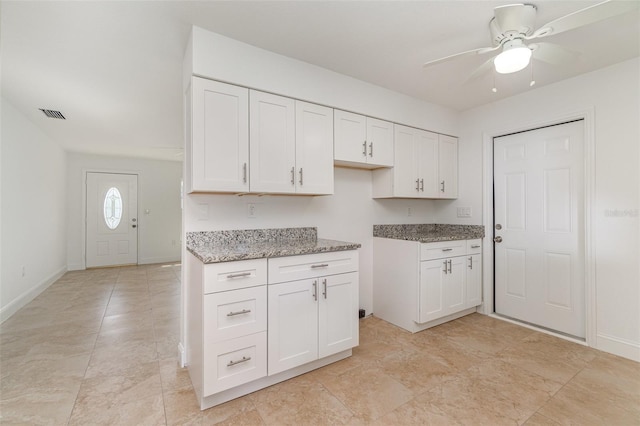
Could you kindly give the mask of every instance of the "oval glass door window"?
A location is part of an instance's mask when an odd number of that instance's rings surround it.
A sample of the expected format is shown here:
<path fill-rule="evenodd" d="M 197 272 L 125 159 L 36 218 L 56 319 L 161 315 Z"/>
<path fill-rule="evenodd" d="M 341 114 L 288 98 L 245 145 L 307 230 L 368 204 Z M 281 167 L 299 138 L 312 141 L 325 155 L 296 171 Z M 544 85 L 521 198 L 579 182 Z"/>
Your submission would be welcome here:
<path fill-rule="evenodd" d="M 118 189 L 112 186 L 107 192 L 105 196 L 104 203 L 103 213 L 105 222 L 108 227 L 113 230 L 117 228 L 121 220 L 122 216 L 122 198 L 120 193 Z"/>

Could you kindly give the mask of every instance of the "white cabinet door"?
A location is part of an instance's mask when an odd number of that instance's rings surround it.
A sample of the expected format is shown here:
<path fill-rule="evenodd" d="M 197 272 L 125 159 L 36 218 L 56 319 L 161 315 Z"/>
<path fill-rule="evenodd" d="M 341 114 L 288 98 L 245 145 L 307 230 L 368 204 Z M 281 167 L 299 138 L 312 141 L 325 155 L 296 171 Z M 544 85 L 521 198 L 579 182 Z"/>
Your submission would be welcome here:
<path fill-rule="evenodd" d="M 334 160 L 350 163 L 366 163 L 367 159 L 367 136 L 366 117 L 361 115 L 339 110 L 334 110 Z"/>
<path fill-rule="evenodd" d="M 419 192 L 419 197 L 424 198 L 431 198 L 438 197 L 438 135 L 434 133 L 421 130 L 415 130 L 416 134 L 415 141 L 416 146 L 414 150 L 416 154 L 418 172 L 416 176 L 420 179 Z"/>
<path fill-rule="evenodd" d="M 292 99 L 252 90 L 250 94 L 250 192 L 295 193 L 295 101 Z"/>
<path fill-rule="evenodd" d="M 319 322 L 318 327 L 319 349 L 319 359 L 357 346 L 359 342 L 358 303 L 357 291 L 358 279 L 358 272 L 321 277 L 319 283 L 320 287 L 319 292 Z"/>
<path fill-rule="evenodd" d="M 188 154 L 191 170 L 190 177 L 187 181 L 187 192 L 209 191 L 214 192 L 240 192 L 249 190 L 248 172 L 249 157 L 248 110 L 248 89 L 204 79 L 193 77 L 191 99 L 191 130 L 192 134 Z"/>
<path fill-rule="evenodd" d="M 468 263 L 466 273 L 466 288 L 467 292 L 466 297 L 466 302 L 467 308 L 478 306 L 482 303 L 482 254 L 474 254 L 466 257 Z"/>
<path fill-rule="evenodd" d="M 437 319 L 445 315 L 444 284 L 444 272 L 448 265 L 446 259 L 437 259 L 439 260 L 424 261 L 420 262 L 420 281 L 419 304 L 419 322 L 424 323 Z"/>
<path fill-rule="evenodd" d="M 268 286 L 268 374 L 272 375 L 318 359 L 318 310 L 319 278 L 309 279 L 277 284 Z"/>
<path fill-rule="evenodd" d="M 295 142 L 296 174 L 296 192 L 302 194 L 333 194 L 334 188 L 333 160 L 334 156 L 333 149 L 333 109 L 296 100 L 295 104 L 296 112 L 295 132 L 296 136 Z"/>
<path fill-rule="evenodd" d="M 389 122 L 367 117 L 366 122 L 367 126 L 366 153 L 366 162 L 371 165 L 379 166 L 394 167 L 394 143 L 393 124 Z"/>
<path fill-rule="evenodd" d="M 368 168 L 385 167 L 394 167 L 394 144 L 393 123 L 335 109 L 334 114 L 335 128 L 334 133 L 335 159 L 338 164 L 357 166 Z"/>
<path fill-rule="evenodd" d="M 458 184 L 457 180 L 458 174 L 458 139 L 453 137 L 444 135 L 438 135 L 439 139 L 439 152 L 438 156 L 440 188 L 440 198 L 457 198 L 458 194 Z"/>
<path fill-rule="evenodd" d="M 394 125 L 395 140 L 394 144 L 395 158 L 395 163 L 392 174 L 388 176 L 393 179 L 392 191 L 394 197 L 409 197 L 414 198 L 418 196 L 419 192 L 419 182 L 417 166 L 419 160 L 416 158 L 415 147 L 416 129 L 411 128 L 404 126 Z"/>
<path fill-rule="evenodd" d="M 466 271 L 465 272 L 466 265 L 466 256 L 460 256 L 447 259 L 448 265 L 448 272 L 444 274 L 443 278 L 444 304 L 444 313 L 449 314 L 457 312 L 465 309 L 466 297 L 466 290 L 465 285 Z"/>

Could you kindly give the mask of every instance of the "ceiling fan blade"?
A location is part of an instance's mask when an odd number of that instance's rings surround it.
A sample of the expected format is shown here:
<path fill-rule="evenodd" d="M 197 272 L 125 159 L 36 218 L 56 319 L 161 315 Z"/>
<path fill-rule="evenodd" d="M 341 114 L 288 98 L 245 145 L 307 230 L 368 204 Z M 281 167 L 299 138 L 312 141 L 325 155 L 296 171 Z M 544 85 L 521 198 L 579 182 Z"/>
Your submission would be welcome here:
<path fill-rule="evenodd" d="M 537 60 L 556 65 L 572 62 L 580 56 L 581 53 L 573 51 L 552 43 L 542 42 L 531 44 L 528 46 L 532 51 L 532 57 Z"/>
<path fill-rule="evenodd" d="M 590 24 L 618 15 L 637 9 L 638 9 L 640 2 L 634 0 L 630 1 L 606 1 L 589 7 L 572 13 L 552 21 L 542 26 L 530 36 L 526 37 L 527 40 L 549 36 L 557 34 Z"/>
<path fill-rule="evenodd" d="M 438 59 L 427 62 L 423 64 L 423 68 L 424 68 L 445 62 L 460 57 L 466 56 L 470 56 L 476 54 L 480 55 L 481 54 L 488 53 L 500 48 L 500 46 L 495 47 L 488 47 L 475 49 L 451 55 Z"/>
<path fill-rule="evenodd" d="M 484 74 L 490 70 L 494 67 L 493 61 L 497 55 L 494 55 L 477 68 L 461 83 L 464 84 L 468 83 L 476 79 Z"/>

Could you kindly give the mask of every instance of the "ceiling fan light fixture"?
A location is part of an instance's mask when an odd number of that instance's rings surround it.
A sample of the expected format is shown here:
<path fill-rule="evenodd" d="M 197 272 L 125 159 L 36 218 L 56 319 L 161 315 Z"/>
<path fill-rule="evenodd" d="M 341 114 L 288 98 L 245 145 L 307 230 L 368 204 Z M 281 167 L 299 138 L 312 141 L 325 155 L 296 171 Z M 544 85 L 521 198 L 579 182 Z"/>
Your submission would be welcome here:
<path fill-rule="evenodd" d="M 528 47 L 522 43 L 522 40 L 514 40 L 504 44 L 503 50 L 494 60 L 494 64 L 496 72 L 503 74 L 513 73 L 521 70 L 525 68 L 529 65 L 532 53 Z"/>

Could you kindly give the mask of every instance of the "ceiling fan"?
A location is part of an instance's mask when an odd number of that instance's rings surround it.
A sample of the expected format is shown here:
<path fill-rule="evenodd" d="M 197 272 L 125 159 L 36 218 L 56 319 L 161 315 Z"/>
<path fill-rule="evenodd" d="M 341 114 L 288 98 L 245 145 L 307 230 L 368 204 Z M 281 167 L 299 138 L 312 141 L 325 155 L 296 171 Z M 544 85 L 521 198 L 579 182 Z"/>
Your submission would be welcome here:
<path fill-rule="evenodd" d="M 471 74 L 469 80 L 483 73 L 494 66 L 496 73 L 507 74 L 517 72 L 527 67 L 532 58 L 553 64 L 557 64 L 576 56 L 576 53 L 555 44 L 543 42 L 526 43 L 530 41 L 554 35 L 603 20 L 638 8 L 640 2 L 633 0 L 631 1 L 606 1 L 574 12 L 554 20 L 536 29 L 534 25 L 537 7 L 532 4 L 512 4 L 496 7 L 494 11 L 494 15 L 489 24 L 492 46 L 465 51 L 427 62 L 422 67 L 429 67 L 465 56 L 480 55 L 495 52 L 493 56 Z"/>

